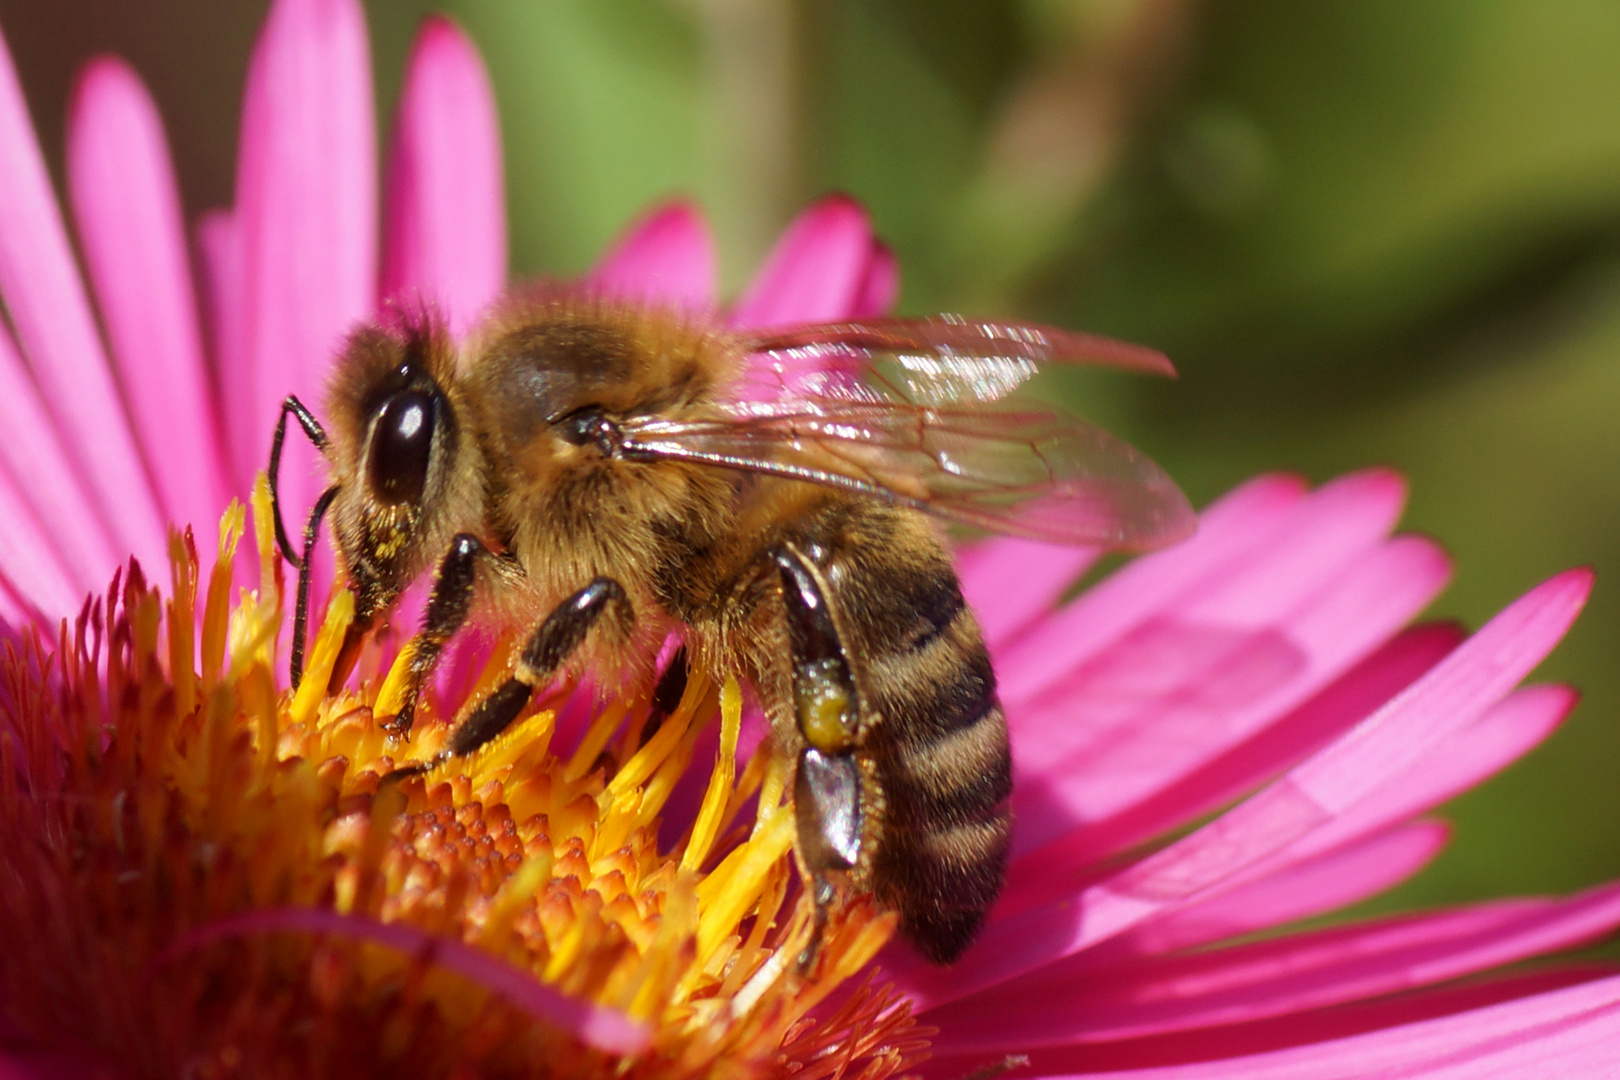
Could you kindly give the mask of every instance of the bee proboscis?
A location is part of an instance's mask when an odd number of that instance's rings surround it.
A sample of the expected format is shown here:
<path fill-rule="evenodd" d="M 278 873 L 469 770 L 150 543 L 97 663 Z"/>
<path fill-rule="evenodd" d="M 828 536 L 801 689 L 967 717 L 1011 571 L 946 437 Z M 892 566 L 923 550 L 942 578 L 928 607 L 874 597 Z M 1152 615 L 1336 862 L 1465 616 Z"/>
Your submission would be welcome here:
<path fill-rule="evenodd" d="M 771 724 L 770 750 L 792 761 L 797 855 L 819 928 L 841 896 L 868 891 L 900 917 L 901 930 L 932 962 L 950 962 L 971 942 L 1002 884 L 1010 828 L 1011 754 L 991 662 L 942 542 L 941 521 L 1046 541 L 1137 549 L 1167 544 L 1192 530 L 1192 512 L 1173 482 L 1131 447 L 1065 412 L 1009 396 L 1045 363 L 1091 363 L 1167 373 L 1168 362 L 1148 349 L 1032 324 L 960 319 L 878 320 L 748 331 L 639 303 L 557 290 L 511 298 L 462 346 L 428 317 L 358 329 L 345 344 L 325 404 L 326 427 L 293 397 L 283 405 L 270 462 L 273 489 L 288 414 L 296 417 L 323 454 L 331 481 L 309 516 L 301 560 L 276 522 L 284 555 L 300 567 L 292 679 L 301 677 L 313 536 L 327 514 L 357 614 L 332 683 L 345 679 L 364 634 L 416 577 L 435 576 L 421 631 L 409 644 L 409 675 L 400 714 L 384 722 L 396 736 L 408 735 L 419 692 L 448 640 L 472 617 L 516 629 L 523 644 L 509 679 L 474 706 L 440 757 L 469 754 L 509 726 L 538 688 L 584 668 L 654 680 L 643 667 L 672 630 L 685 636 L 652 699 L 676 699 L 688 668 L 751 682 Z"/>

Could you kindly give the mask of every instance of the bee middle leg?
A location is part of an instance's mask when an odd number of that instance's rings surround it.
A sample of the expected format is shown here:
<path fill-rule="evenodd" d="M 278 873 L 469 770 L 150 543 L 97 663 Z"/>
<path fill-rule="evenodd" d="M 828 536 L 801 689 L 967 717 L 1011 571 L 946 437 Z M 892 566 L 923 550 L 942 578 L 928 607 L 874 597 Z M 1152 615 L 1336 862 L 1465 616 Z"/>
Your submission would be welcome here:
<path fill-rule="evenodd" d="M 484 746 L 511 725 L 528 702 L 533 692 L 549 683 L 584 642 L 589 633 L 607 612 L 615 609 L 626 632 L 634 619 L 626 591 L 612 578 L 599 577 L 557 606 L 532 634 L 519 657 L 511 677 L 484 698 L 451 736 L 448 747 L 433 758 L 395 771 L 395 776 L 424 772 L 452 758 L 465 756 Z"/>
<path fill-rule="evenodd" d="M 422 629 L 406 646 L 409 651 L 407 674 L 400 709 L 393 718 L 383 722 L 384 729 L 394 737 L 405 738 L 410 732 L 422 688 L 435 668 L 445 645 L 465 623 L 473 603 L 478 561 L 493 555 L 475 535 L 462 533 L 455 536 L 437 571 L 423 618 Z"/>
<path fill-rule="evenodd" d="M 794 797 L 799 856 L 809 876 L 814 913 L 812 936 L 798 962 L 802 971 L 813 966 L 831 908 L 839 896 L 836 881 L 861 865 L 863 832 L 862 775 L 857 749 L 860 711 L 859 696 L 829 604 L 827 589 L 817 567 L 791 544 L 784 544 L 771 553 L 780 575 L 791 654 L 793 706 L 797 728 L 805 743 L 795 764 Z"/>

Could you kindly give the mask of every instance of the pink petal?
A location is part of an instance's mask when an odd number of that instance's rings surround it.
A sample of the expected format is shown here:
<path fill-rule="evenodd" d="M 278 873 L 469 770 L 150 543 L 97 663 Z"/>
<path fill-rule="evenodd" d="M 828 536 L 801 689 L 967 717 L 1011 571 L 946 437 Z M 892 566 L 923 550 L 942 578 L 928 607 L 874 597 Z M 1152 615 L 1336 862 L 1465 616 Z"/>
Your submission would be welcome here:
<path fill-rule="evenodd" d="M 1474 722 L 1444 738 L 1406 768 L 1386 774 L 1375 792 L 1325 826 L 1278 854 L 1284 862 L 1306 858 L 1379 831 L 1391 824 L 1426 812 L 1472 788 L 1514 762 L 1544 741 L 1571 711 L 1579 697 L 1568 687 L 1553 685 L 1525 686 L 1491 708 Z"/>
<path fill-rule="evenodd" d="M 240 326 L 220 359 L 237 485 L 245 492 L 254 472 L 264 467 L 280 401 L 290 392 L 317 406 L 334 355 L 351 326 L 371 313 L 376 289 L 375 137 L 369 59 L 363 14 L 357 0 L 275 0 L 252 58 L 246 90 L 238 165 L 235 252 L 240 268 L 225 275 L 241 287 L 239 299 L 221 306 Z M 290 516 L 301 519 L 314 487 L 314 453 L 295 437 L 283 467 L 283 491 Z"/>
<path fill-rule="evenodd" d="M 1210 951 L 1133 959 L 1116 968 L 1086 969 L 1086 964 L 1065 963 L 1003 989 L 1020 1002 L 1017 1010 L 998 1010 L 972 999 L 932 1013 L 927 1019 L 943 1029 L 937 1045 L 993 1050 L 1107 1041 L 1256 1021 L 1435 984 L 1591 940 L 1620 924 L 1620 887 L 1609 886 L 1563 901 L 1523 900 L 1491 903 L 1369 922 Z"/>
<path fill-rule="evenodd" d="M 1200 1076 L 1213 1080 L 1226 1077 L 1242 1078 L 1265 1055 L 1291 1047 L 1323 1047 L 1325 1062 L 1343 1041 L 1369 1033 L 1381 1038 L 1401 1027 L 1452 1017 L 1577 986 L 1591 985 L 1617 974 L 1612 967 L 1587 963 L 1453 985 L 1410 995 L 1401 995 L 1250 1023 L 1099 1044 L 1082 1044 L 1029 1051 L 1028 1075 L 1042 1077 L 1139 1077 Z M 985 1053 L 935 1057 L 923 1071 L 932 1080 L 957 1080 L 972 1068 L 986 1063 Z M 1210 1070 L 1206 1072 L 1176 1072 L 1177 1068 Z M 1315 1076 L 1306 1072 L 1289 1075 Z"/>
<path fill-rule="evenodd" d="M 977 620 L 986 643 L 995 651 L 1051 609 L 1057 600 L 1095 561 L 1100 553 L 1094 548 L 1060 546 L 1013 538 L 998 538 L 978 543 L 958 552 L 956 562 L 964 595 Z"/>
<path fill-rule="evenodd" d="M 797 218 L 778 241 L 755 278 L 735 304 L 729 320 L 734 326 L 755 328 L 848 319 L 858 308 L 873 256 L 873 244 L 868 217 L 861 205 L 845 195 L 830 195 L 819 200 Z"/>
<path fill-rule="evenodd" d="M 447 317 L 453 333 L 464 334 L 481 310 L 497 298 L 505 283 L 507 258 L 502 155 L 493 91 L 478 51 L 457 25 L 443 16 L 431 16 L 424 22 L 413 47 L 395 121 L 387 175 L 385 252 L 382 269 L 382 299 L 425 303 Z"/>
<path fill-rule="evenodd" d="M 1136 559 L 995 656 L 1002 700 L 1014 706 L 1063 678 L 1067 673 L 1120 640 L 1129 631 L 1178 601 L 1190 589 L 1229 573 L 1234 564 L 1265 550 L 1275 531 L 1284 526 L 1305 496 L 1302 483 L 1293 477 L 1271 476 L 1255 479 L 1225 496 L 1202 514 L 1197 535 L 1177 547 Z"/>
<path fill-rule="evenodd" d="M 1196 832 L 1083 892 L 1073 902 L 1051 905 L 988 926 L 980 941 L 946 977 L 912 968 L 902 971 L 902 981 L 922 1006 L 975 992 L 1112 937 L 1191 900 L 1336 819 L 1375 792 L 1389 776 L 1401 774 L 1502 697 L 1540 661 L 1571 624 L 1591 589 L 1591 571 L 1575 570 L 1555 577 L 1516 601 L 1408 689 L 1343 737 L 1256 795 Z"/>
<path fill-rule="evenodd" d="M 1118 943 L 1124 951 L 1139 954 L 1168 952 L 1236 938 L 1338 910 L 1391 889 L 1426 867 L 1450 839 L 1450 826 L 1438 821 L 1417 821 L 1299 863 L 1247 885 L 1240 886 L 1146 924 L 1102 947 L 1109 950 Z"/>
<path fill-rule="evenodd" d="M 0 432 L 0 462 L 8 476 L 13 493 L 33 509 L 27 520 L 58 526 L 49 548 L 55 552 L 66 575 L 65 588 L 71 599 L 64 607 L 42 607 L 41 613 L 50 618 L 73 614 L 86 594 L 102 590 L 124 558 L 78 478 L 9 333 L 0 325 Z M 31 557 L 18 563 L 6 562 L 2 568 L 6 577 L 28 592 L 28 576 L 39 568 Z M 19 537 L 27 534 L 28 525 L 20 516 L 17 526 Z M 49 593 L 59 599 L 62 593 L 53 587 Z"/>
<path fill-rule="evenodd" d="M 1433 543 L 1416 537 L 1401 537 L 1361 554 L 1349 566 L 1298 532 L 1279 537 L 1273 559 L 1256 564 L 1186 611 L 1129 636 L 1072 683 L 1048 693 L 1049 702 L 1016 707 L 1020 777 L 1031 780 L 1022 797 L 1042 800 L 1041 819 L 1021 830 L 1020 845 L 1026 848 L 1051 840 L 1073 825 L 1093 826 L 1163 792 L 1294 709 L 1368 655 L 1431 602 L 1449 576 L 1449 562 Z M 1294 556 L 1300 551 L 1316 551 L 1326 588 L 1319 591 Z M 1255 607 L 1248 591 L 1267 591 L 1282 610 Z M 1148 836 L 1126 834 L 1110 840 L 1124 847 Z M 1239 794 L 1234 776 L 1223 793 Z M 1301 510 L 1301 524 L 1321 520 Z"/>
<path fill-rule="evenodd" d="M 1481 783 L 1540 744 L 1576 704 L 1576 694 L 1563 686 L 1528 686 L 1515 691 L 1475 721 L 1441 741 L 1403 773 L 1387 777 L 1378 790 L 1328 824 L 1247 867 L 1211 891 L 1209 898 L 1151 921 L 1129 934 L 1104 944 L 1105 951 L 1131 947 L 1126 940 L 1189 916 L 1196 920 L 1198 911 L 1225 905 L 1230 895 L 1258 893 L 1286 893 L 1296 871 L 1338 859 L 1368 843 L 1376 843 L 1388 830 Z M 1062 875 L 1041 870 L 1058 862 L 1077 865 L 1068 845 L 1053 844 L 1014 865 L 1020 882 L 1004 907 L 998 907 L 997 917 L 1076 892 L 1072 869 L 1066 882 Z M 1239 904 L 1237 909 L 1258 919 L 1264 908 Z M 1034 878 L 1036 885 L 1026 884 L 1023 878 Z"/>
<path fill-rule="evenodd" d="M 7 471 L 0 471 L 0 575 L 8 587 L 8 592 L 0 592 L 0 618 L 15 628 L 37 620 L 48 628 L 60 617 L 73 615 L 91 589 L 77 583 L 71 571 L 62 564 L 58 542 L 44 527 Z"/>
<path fill-rule="evenodd" d="M 77 473 L 97 498 L 103 522 L 114 528 L 120 553 L 133 552 L 148 566 L 165 566 L 166 536 L 161 514 L 102 346 L 8 51 L 0 38 L 0 291 L 16 335 Z"/>
<path fill-rule="evenodd" d="M 718 270 L 714 239 L 699 209 L 689 202 L 677 201 L 656 208 L 628 229 L 585 280 L 604 293 L 666 305 L 693 312 L 709 312 L 716 304 Z"/>
<path fill-rule="evenodd" d="M 865 274 L 856 296 L 850 315 L 853 319 L 865 319 L 888 315 L 898 300 L 900 289 L 900 275 L 898 261 L 891 249 L 880 241 L 874 240 Z"/>
<path fill-rule="evenodd" d="M 109 1080 L 119 1075 L 113 1062 L 97 1057 L 82 1049 L 47 1048 L 30 1045 L 26 1037 L 7 1038 L 8 1033 L 0 1031 L 0 1080 Z"/>
<path fill-rule="evenodd" d="M 162 956 L 157 963 L 221 940 L 244 935 L 277 932 L 324 934 L 375 942 L 456 973 L 513 1003 L 538 1020 L 558 1027 L 606 1053 L 633 1055 L 645 1050 L 650 1039 L 646 1025 L 608 1007 L 570 998 L 528 973 L 484 951 L 405 923 L 386 922 L 303 907 L 262 910 L 215 921 L 185 936 Z"/>
<path fill-rule="evenodd" d="M 1115 1080 L 1356 1080 L 1373 1077 L 1389 1080 L 1605 1080 L 1614 1076 L 1614 1047 L 1620 1038 L 1620 975 L 1600 979 L 1577 971 L 1548 973 L 1452 992 L 1450 1009 L 1425 1019 L 1419 1009 L 1429 995 L 1355 1010 L 1335 1010 L 1262 1027 L 1257 1034 L 1287 1047 L 1242 1057 L 1229 1055 L 1258 1040 L 1243 1028 L 1218 1029 L 1203 1037 L 1138 1042 L 1119 1055 L 1089 1047 L 1076 1054 L 1033 1055 L 1037 1074 L 1050 1078 L 1107 1075 Z M 1154 1057 L 1187 1063 L 1116 1071 Z M 1572 981 L 1576 983 L 1532 994 L 1537 985 Z M 1482 1000 L 1480 1007 L 1465 1007 L 1469 997 Z M 1410 1014 L 1412 1022 L 1400 1023 L 1402 1013 Z"/>
<path fill-rule="evenodd" d="M 70 112 L 67 146 L 67 182 L 89 273 L 140 437 L 169 520 L 211 529 L 225 505 L 226 482 L 213 398 L 204 357 L 176 184 L 157 108 L 133 71 L 120 60 L 105 58 L 92 62 L 81 74 Z"/>
<path fill-rule="evenodd" d="M 239 249 L 239 232 L 234 214 L 230 210 L 217 209 L 203 214 L 195 227 L 202 281 L 202 296 L 215 357 L 222 357 L 239 350 L 244 300 L 242 284 L 242 262 Z"/>
<path fill-rule="evenodd" d="M 1331 741 L 1408 686 L 1463 641 L 1466 635 L 1454 624 L 1430 624 L 1399 635 L 1312 698 L 1244 744 L 1211 759 L 1184 778 L 1113 817 L 1074 831 L 1017 859 L 1009 874 L 1009 883 L 997 905 L 998 918 L 1074 893 L 1081 873 L 1099 859 L 1208 813 L 1253 789 Z"/>
<path fill-rule="evenodd" d="M 1514 603 L 1402 693 L 1346 735 L 1243 804 L 1191 836 L 1122 873 L 1101 887 L 1097 898 L 1134 923 L 1136 907 L 1156 908 L 1194 895 L 1255 861 L 1260 854 L 1281 849 L 1284 835 L 1294 839 L 1327 825 L 1379 792 L 1392 776 L 1402 776 L 1454 733 L 1466 728 L 1532 670 L 1566 631 L 1590 592 L 1591 573 L 1580 569 L 1551 579 Z"/>

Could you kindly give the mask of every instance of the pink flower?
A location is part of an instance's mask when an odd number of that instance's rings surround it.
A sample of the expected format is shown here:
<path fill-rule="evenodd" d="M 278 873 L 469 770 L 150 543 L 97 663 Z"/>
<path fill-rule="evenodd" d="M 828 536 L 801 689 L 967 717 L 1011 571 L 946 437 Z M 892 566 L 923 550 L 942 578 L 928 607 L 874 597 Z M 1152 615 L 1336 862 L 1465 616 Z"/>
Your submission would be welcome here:
<path fill-rule="evenodd" d="M 1589 963 L 1498 970 L 1589 941 L 1620 926 L 1620 885 L 1561 899 L 1518 899 L 1256 938 L 1251 935 L 1338 909 L 1408 878 L 1440 851 L 1447 828 L 1423 814 L 1529 751 L 1558 724 L 1575 700 L 1564 687 L 1518 686 L 1574 620 L 1591 580 L 1574 570 L 1531 590 L 1470 638 L 1448 625 L 1407 626 L 1446 583 L 1448 561 L 1431 541 L 1392 534 L 1404 494 L 1399 478 L 1374 471 L 1311 490 L 1286 476 L 1257 479 L 1206 510 L 1194 541 L 1136 561 L 1069 604 L 1057 602 L 1095 553 L 999 539 L 963 552 L 960 573 L 995 657 L 1013 736 L 1018 780 L 1016 849 L 1004 895 L 979 943 L 952 969 L 931 968 L 896 946 L 878 960 L 924 1023 L 938 1027 L 926 1073 L 947 1077 L 1027 1054 L 1030 1076 L 1132 1071 L 1143 1077 L 1610 1076 L 1620 1039 L 1620 975 Z M 290 391 L 318 401 L 323 373 L 343 332 L 390 300 L 429 301 L 464 330 L 505 282 L 505 227 L 494 106 L 478 55 L 451 23 L 428 21 L 414 46 L 384 174 L 380 255 L 369 62 L 356 0 L 277 0 L 254 56 L 246 98 L 236 205 L 200 223 L 204 303 L 198 302 L 162 126 L 138 78 L 117 60 L 96 60 L 83 75 L 71 109 L 67 169 L 71 217 L 85 261 L 82 278 L 8 59 L 0 42 L 0 290 L 14 331 L 0 335 L 0 617 L 47 626 L 101 588 L 131 552 L 148 568 L 167 564 L 166 520 L 210 525 L 263 465 L 279 400 Z M 856 204 L 833 197 L 795 221 L 728 317 L 742 326 L 817 321 L 886 312 L 896 297 L 897 269 Z M 714 246 L 698 213 L 677 203 L 632 228 L 590 276 L 603 289 L 701 310 L 716 309 Z M 314 460 L 306 454 L 283 488 L 291 506 L 309 504 Z"/>

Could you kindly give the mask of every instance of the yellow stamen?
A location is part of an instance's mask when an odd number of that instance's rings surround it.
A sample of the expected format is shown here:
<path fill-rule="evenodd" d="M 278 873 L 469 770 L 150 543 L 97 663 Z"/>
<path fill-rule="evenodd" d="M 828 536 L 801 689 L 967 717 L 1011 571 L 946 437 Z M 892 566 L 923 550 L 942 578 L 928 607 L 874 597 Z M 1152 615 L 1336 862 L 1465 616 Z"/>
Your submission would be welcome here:
<path fill-rule="evenodd" d="M 85 1047 L 149 1075 L 244 1073 L 397 1077 L 400 1063 L 439 1074 L 676 1078 L 817 1075 L 887 1076 L 919 1060 L 904 1004 L 861 988 L 834 1015 L 841 1027 L 817 1037 L 816 1006 L 863 967 L 893 932 L 893 920 L 860 898 L 832 912 L 812 972 L 797 961 L 814 928 L 791 856 L 796 826 L 786 798 L 792 763 L 766 750 L 737 766 L 743 695 L 734 678 L 719 687 L 695 671 L 679 706 L 643 741 L 649 706 L 641 688 L 609 693 L 576 746 L 559 748 L 553 697 L 538 702 L 480 751 L 405 777 L 397 766 L 439 756 L 460 716 L 511 671 L 510 647 L 499 647 L 471 695 L 422 709 L 407 744 L 388 739 L 377 720 L 394 708 L 410 645 L 376 686 L 376 646 L 367 646 L 359 691 L 326 695 L 326 684 L 354 611 L 351 593 L 337 587 L 314 634 L 299 691 L 277 690 L 283 595 L 263 485 L 253 495 L 260 586 L 228 604 L 245 511 L 234 504 L 221 525 L 218 562 L 210 574 L 200 633 L 193 633 L 198 579 L 194 544 L 173 539 L 174 595 L 166 604 L 135 574 L 106 615 L 118 631 L 82 641 L 60 662 L 16 665 L 14 698 L 41 712 L 0 719 L 0 842 L 12 853 L 0 888 L 0 999 L 19 1003 L 16 1020 L 44 1044 Z M 631 1057 L 614 1057 L 578 1028 L 523 1012 L 493 982 L 447 966 L 450 947 L 477 949 L 511 978 L 545 983 L 548 993 L 643 1021 L 652 1041 Z M 695 815 L 668 822 L 700 736 L 719 717 L 719 747 Z M 414 931 L 406 946 L 275 923 L 278 910 Z M 50 971 L 64 995 L 30 994 L 36 971 Z M 49 670 L 68 684 L 66 694 L 29 680 Z M 757 793 L 753 828 L 732 824 Z"/>
<path fill-rule="evenodd" d="M 346 632 L 354 617 L 354 597 L 347 589 L 336 590 L 329 603 L 326 618 L 314 641 L 300 686 L 294 696 L 289 712 L 293 723 L 309 723 L 326 693 L 327 686 L 340 653 Z"/>
<path fill-rule="evenodd" d="M 201 680 L 205 696 L 212 691 L 222 673 L 229 613 L 228 608 L 232 569 L 237 546 L 245 525 L 246 517 L 245 507 L 233 500 L 222 517 L 216 562 L 211 572 L 205 604 L 201 660 Z"/>
<path fill-rule="evenodd" d="M 681 864 L 683 870 L 696 871 L 703 864 L 718 833 L 735 777 L 735 754 L 740 731 L 742 706 L 740 689 L 734 677 L 729 676 L 721 692 L 720 703 L 722 720 L 720 745 L 712 774 Z"/>
<path fill-rule="evenodd" d="M 172 673 L 176 699 L 176 713 L 183 716 L 191 714 L 196 702 L 197 682 L 194 666 L 194 626 L 197 583 L 195 547 L 191 532 L 188 528 L 184 534 L 171 533 L 169 547 L 170 562 L 174 569 L 174 596 L 167 605 L 170 650 L 169 666 Z"/>
<path fill-rule="evenodd" d="M 620 769 L 610 782 L 608 790 L 615 795 L 646 782 L 683 739 L 698 712 L 698 705 L 709 693 L 709 681 L 705 676 L 695 676 L 689 679 L 686 692 L 673 714 L 667 718 L 659 729 Z"/>
<path fill-rule="evenodd" d="M 751 909 L 764 889 L 770 869 L 792 848 L 793 825 L 790 814 L 778 813 L 761 820 L 761 827 L 749 841 L 735 849 L 696 890 L 700 908 L 698 943 L 699 957 L 708 957 Z"/>
<path fill-rule="evenodd" d="M 590 727 L 563 771 L 563 779 L 569 782 L 578 781 L 593 769 L 612 735 L 618 728 L 629 708 L 629 703 L 621 700 L 613 703 L 599 715 Z"/>
<path fill-rule="evenodd" d="M 377 693 L 373 707 L 376 715 L 385 717 L 397 715 L 404 704 L 404 693 L 409 675 L 411 660 L 416 644 L 414 637 L 402 647 Z"/>

